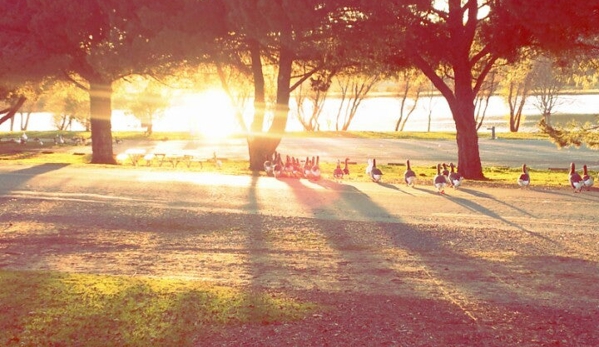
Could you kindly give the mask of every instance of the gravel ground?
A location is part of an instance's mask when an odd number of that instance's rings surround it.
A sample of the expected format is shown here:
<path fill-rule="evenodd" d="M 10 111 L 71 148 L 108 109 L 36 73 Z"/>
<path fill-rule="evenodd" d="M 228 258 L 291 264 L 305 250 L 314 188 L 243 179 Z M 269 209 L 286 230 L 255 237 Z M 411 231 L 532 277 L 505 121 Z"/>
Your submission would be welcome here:
<path fill-rule="evenodd" d="M 207 281 L 222 285 L 286 296 L 318 304 L 319 310 L 298 321 L 274 323 L 255 322 L 246 325 L 214 326 L 209 334 L 198 336 L 197 346 L 599 346 L 599 245 L 594 214 L 599 205 L 596 190 L 577 196 L 561 191 L 527 193 L 532 205 L 505 208 L 514 190 L 500 189 L 488 193 L 454 192 L 455 211 L 435 217 L 417 214 L 449 200 L 426 192 L 410 191 L 412 202 L 391 201 L 399 209 L 413 211 L 413 219 L 348 214 L 344 217 L 324 207 L 339 199 L 331 185 L 317 188 L 286 182 L 296 196 L 273 197 L 284 192 L 280 186 L 251 193 L 255 195 L 266 194 L 271 206 L 257 197 L 252 205 L 223 186 L 210 187 L 208 193 L 186 185 L 172 184 L 155 194 L 163 197 L 160 203 L 125 178 L 119 194 L 112 194 L 94 181 L 83 187 L 83 179 L 40 174 L 6 185 L 0 196 L 0 268 L 25 270 L 36 269 L 138 276 L 162 276 Z M 358 186 L 356 195 L 341 194 L 342 199 L 353 199 L 356 211 L 372 211 L 372 203 L 388 199 L 388 193 L 399 194 L 406 188 L 387 189 L 385 194 Z M 311 213 L 303 213 L 292 201 L 306 204 L 307 192 L 318 195 L 310 197 Z M 480 217 L 458 223 L 457 215 L 469 212 Z M 521 219 L 503 217 L 506 210 L 521 214 Z M 562 200 L 569 208 L 554 208 Z M 570 208 L 579 204 L 589 212 Z M 91 187 L 96 187 L 107 195 L 100 195 Z"/>

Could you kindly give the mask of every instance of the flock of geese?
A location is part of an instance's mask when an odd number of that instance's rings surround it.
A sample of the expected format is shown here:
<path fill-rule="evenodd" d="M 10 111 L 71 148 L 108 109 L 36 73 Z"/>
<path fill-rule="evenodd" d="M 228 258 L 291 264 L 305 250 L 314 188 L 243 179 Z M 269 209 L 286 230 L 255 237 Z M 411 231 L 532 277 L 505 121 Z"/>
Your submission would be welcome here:
<path fill-rule="evenodd" d="M 311 180 L 319 180 L 321 177 L 321 172 L 319 164 L 319 156 L 307 157 L 302 164 L 299 158 L 292 157 L 287 154 L 284 161 L 280 153 L 274 152 L 273 157 L 267 156 L 264 162 L 264 170 L 268 176 L 279 178 L 305 178 Z M 437 173 L 433 180 L 433 184 L 439 193 L 444 194 L 444 188 L 449 187 L 458 188 L 462 183 L 463 177 L 460 173 L 456 171 L 456 166 L 451 162 L 448 169 L 445 163 L 437 165 Z M 368 159 L 368 164 L 366 168 L 366 174 L 372 181 L 377 183 L 382 180 L 383 173 L 376 163 L 376 159 Z M 341 164 L 341 160 L 337 160 L 337 165 L 332 174 L 333 178 L 337 181 L 350 174 L 349 165 L 349 158 L 345 158 L 343 169 Z M 410 160 L 407 160 L 404 175 L 405 184 L 412 187 L 416 184 L 416 174 L 411 167 Z"/>
<path fill-rule="evenodd" d="M 571 162 L 568 177 L 570 185 L 573 189 L 575 193 L 580 193 L 585 187 L 588 191 L 593 186 L 594 182 L 593 176 L 589 175 L 587 165 L 583 165 L 583 172 L 581 176 L 576 170 L 575 163 Z M 530 177 L 528 168 L 526 164 L 523 164 L 521 173 L 517 180 L 518 185 L 525 188 L 529 187 L 530 183 Z"/>
<path fill-rule="evenodd" d="M 319 156 L 307 157 L 302 163 L 299 158 L 292 157 L 287 155 L 284 162 L 280 153 L 276 152 L 270 157 L 267 156 L 264 165 L 264 169 L 267 175 L 278 178 L 306 178 L 312 180 L 319 180 L 321 177 L 321 172 L 319 164 Z M 445 194 L 445 188 L 450 187 L 456 189 L 462 185 L 464 178 L 458 171 L 453 162 L 448 165 L 444 163 L 438 163 L 436 166 L 437 172 L 432 181 L 433 185 L 439 194 Z M 584 188 L 590 189 L 594 183 L 594 179 L 588 172 L 587 165 L 583 165 L 583 172 L 581 176 L 576 170 L 575 163 L 571 163 L 568 178 L 571 186 L 576 193 L 580 193 Z M 365 173 L 372 181 L 377 183 L 382 180 L 383 173 L 379 167 L 377 167 L 376 159 L 368 159 L 368 162 Z M 338 159 L 336 167 L 333 171 L 332 176 L 337 182 L 341 181 L 344 176 L 350 175 L 349 164 L 349 158 L 345 158 L 343 168 L 342 161 Z M 517 179 L 517 184 L 523 188 L 530 188 L 531 180 L 527 164 L 522 164 L 522 171 Z M 406 184 L 411 187 L 415 187 L 417 176 L 410 165 L 410 160 L 406 160 L 406 169 L 404 173 L 404 180 Z"/>

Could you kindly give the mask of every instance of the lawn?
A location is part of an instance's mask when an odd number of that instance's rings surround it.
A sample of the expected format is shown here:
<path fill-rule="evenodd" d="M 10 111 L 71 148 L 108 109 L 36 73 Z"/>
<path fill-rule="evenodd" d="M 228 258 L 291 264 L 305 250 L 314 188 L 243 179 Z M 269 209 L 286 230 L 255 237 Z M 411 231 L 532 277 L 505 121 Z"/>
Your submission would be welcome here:
<path fill-rule="evenodd" d="M 51 140 L 61 132 L 54 131 L 44 132 L 28 132 L 29 140 L 26 148 L 8 140 L 16 137 L 14 133 L 0 133 L 0 160 L 6 160 L 18 163 L 40 164 L 45 163 L 65 163 L 75 165 L 84 165 L 89 163 L 91 159 L 90 155 L 77 155 L 77 146 L 70 139 L 77 137 L 89 138 L 91 134 L 83 132 L 76 132 L 62 133 L 67 142 L 63 145 L 54 144 Z M 431 132 L 314 132 L 310 133 L 290 133 L 285 136 L 296 137 L 343 137 L 366 138 L 405 139 L 455 139 L 455 133 Z M 213 165 L 205 165 L 201 168 L 197 165 L 192 165 L 188 168 L 184 165 L 178 165 L 176 170 L 200 170 L 206 172 L 214 171 L 225 174 L 242 175 L 248 175 L 265 174 L 251 172 L 247 167 L 247 162 L 228 160 L 220 168 Z M 483 171 L 487 180 L 478 184 L 513 185 L 517 174 L 521 171 L 521 167 L 505 167 L 484 167 Z M 155 133 L 148 137 L 139 132 L 115 132 L 112 138 L 126 141 L 133 140 L 139 140 L 158 141 L 166 139 L 173 140 L 191 140 L 190 133 Z M 547 170 L 531 170 L 530 174 L 534 174 L 535 186 L 559 187 L 564 185 L 564 172 Z M 385 183 L 398 184 L 403 183 L 403 173 L 405 169 L 403 166 L 379 165 L 385 174 Z M 546 135 L 535 133 L 501 133 L 501 138 L 517 141 L 523 139 L 547 139 Z M 436 173 L 435 167 L 422 167 L 416 166 L 412 167 L 419 177 L 419 182 L 430 182 Z M 352 170 L 358 174 L 346 179 L 357 181 L 368 181 L 369 177 L 361 173 L 365 172 L 366 163 L 353 165 Z M 321 163 L 321 172 L 326 173 L 331 173 L 337 163 Z M 46 139 L 42 146 L 34 142 L 35 138 Z M 130 163 L 122 162 L 121 167 L 133 167 Z M 491 134 L 481 133 L 480 137 L 489 137 Z M 173 169 L 165 165 L 160 169 L 169 170 Z M 330 174 L 325 174 L 324 178 L 332 178 Z"/>
<path fill-rule="evenodd" d="M 253 322 L 264 324 L 300 319 L 316 307 L 312 304 L 299 302 L 281 295 L 272 295 L 265 293 L 250 293 L 235 289 L 219 287 L 201 282 L 166 279 L 100 275 L 0 270 L 0 345 L 5 346 L 138 346 L 193 346 L 198 334 L 208 334 L 211 328 Z"/>

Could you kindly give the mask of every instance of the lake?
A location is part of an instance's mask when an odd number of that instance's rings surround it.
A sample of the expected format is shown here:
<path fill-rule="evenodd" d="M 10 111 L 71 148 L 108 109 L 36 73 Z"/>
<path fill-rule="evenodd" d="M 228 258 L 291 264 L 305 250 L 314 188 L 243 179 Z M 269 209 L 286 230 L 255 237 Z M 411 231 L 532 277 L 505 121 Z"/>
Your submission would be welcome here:
<path fill-rule="evenodd" d="M 169 109 L 161 119 L 155 123 L 154 131 L 165 131 L 200 132 L 207 134 L 218 132 L 224 126 L 230 132 L 239 131 L 233 119 L 231 107 L 223 104 L 219 100 L 219 104 L 204 108 L 201 104 L 181 105 Z M 400 99 L 391 97 L 373 97 L 364 99 L 349 129 L 355 131 L 393 131 L 399 113 Z M 422 97 L 406 125 L 405 131 L 427 131 L 429 110 L 432 118 L 431 131 L 455 131 L 455 126 L 447 104 L 444 98 L 436 96 L 432 98 Z M 599 114 L 599 94 L 561 95 L 552 118 L 554 123 L 563 123 L 571 119 L 571 115 L 581 115 L 576 119 L 585 120 L 594 120 L 592 114 Z M 507 117 L 509 110 L 502 97 L 494 96 L 490 100 L 482 130 L 495 125 L 497 132 L 509 132 Z M 536 124 L 540 118 L 539 112 L 534 106 L 534 99 L 530 96 L 525 105 L 520 132 L 537 132 Z M 331 98 L 325 102 L 320 122 L 322 130 L 334 130 L 334 121 L 339 105 L 339 99 Z M 113 130 L 118 131 L 140 130 L 140 122 L 132 116 L 128 116 L 116 109 L 113 113 Z M 47 113 L 36 113 L 31 115 L 28 130 L 55 130 L 51 115 Z M 292 105 L 287 131 L 301 131 L 302 128 L 294 111 L 296 106 Z M 10 131 L 9 121 L 0 126 L 0 131 Z M 17 114 L 15 130 L 18 130 L 21 115 Z M 74 125 L 73 130 L 84 130 L 80 125 Z M 219 114 L 215 119 L 214 114 Z"/>

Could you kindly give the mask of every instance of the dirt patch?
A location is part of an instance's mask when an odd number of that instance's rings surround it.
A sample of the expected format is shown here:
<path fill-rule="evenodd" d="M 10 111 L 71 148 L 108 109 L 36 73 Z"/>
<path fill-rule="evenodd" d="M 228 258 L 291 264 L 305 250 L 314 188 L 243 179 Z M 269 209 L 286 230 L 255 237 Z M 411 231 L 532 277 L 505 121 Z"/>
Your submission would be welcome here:
<path fill-rule="evenodd" d="M 198 346 L 492 346 L 599 346 L 599 268 L 596 257 L 599 251 L 596 235 L 572 230 L 565 239 L 551 232 L 536 235 L 526 230 L 456 227 L 444 225 L 369 222 L 269 216 L 259 214 L 198 212 L 185 208 L 164 210 L 158 207 L 131 205 L 127 207 L 72 201 L 32 200 L 1 197 L 0 202 L 0 268 L 30 270 L 34 269 L 136 276 L 163 276 L 205 281 L 263 292 L 284 293 L 298 299 L 318 303 L 321 309 L 300 321 L 266 325 L 259 322 L 237 326 L 215 326 L 211 336 L 200 336 Z"/>

